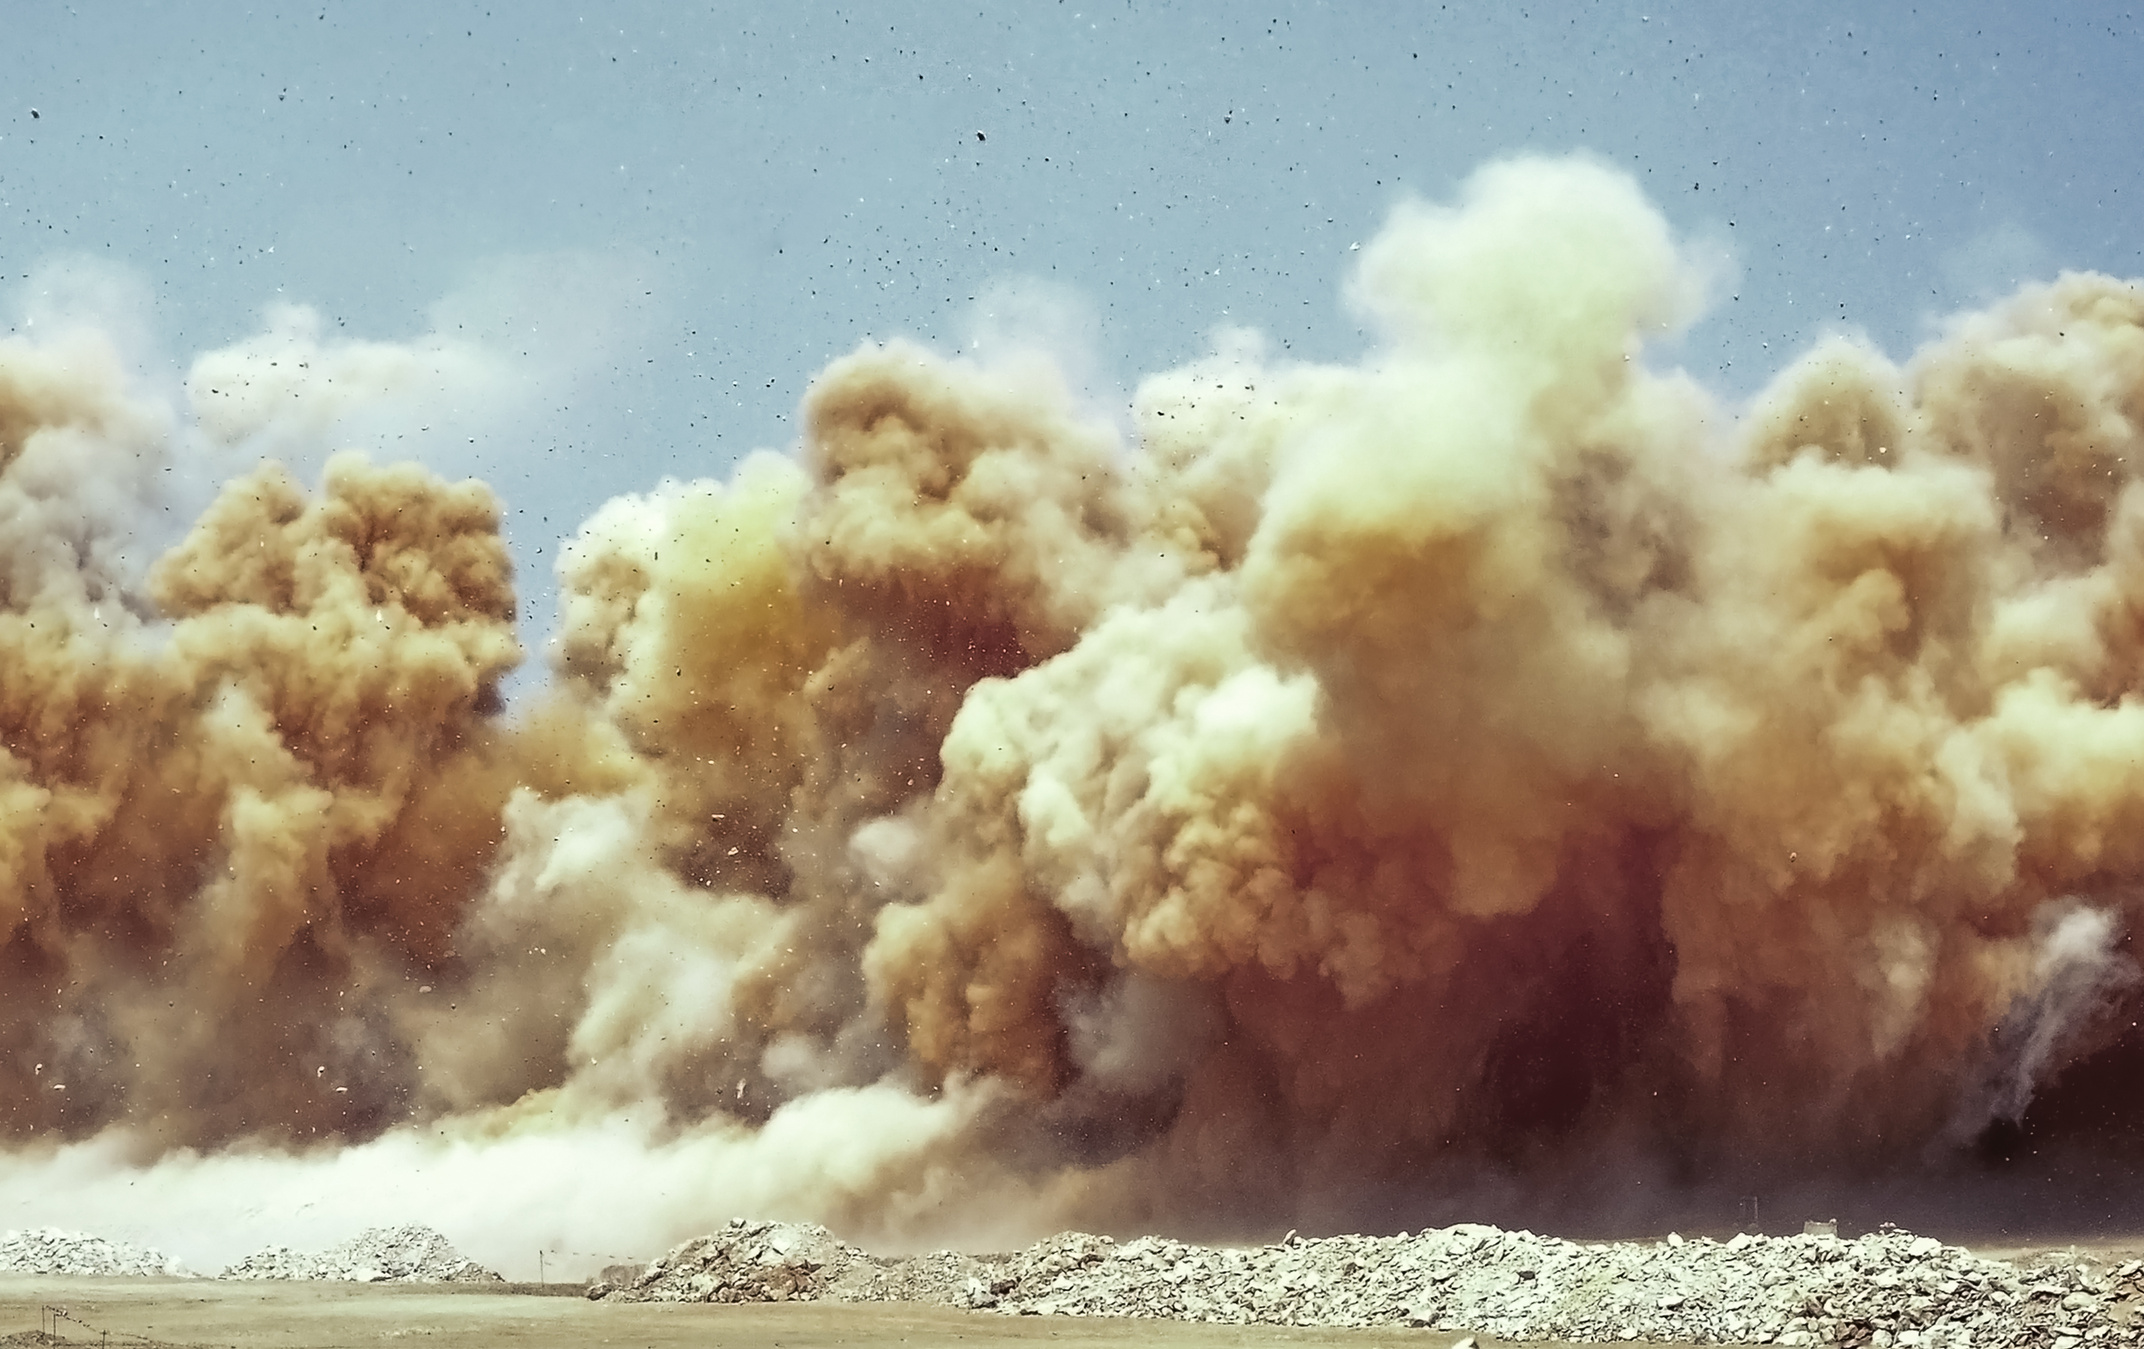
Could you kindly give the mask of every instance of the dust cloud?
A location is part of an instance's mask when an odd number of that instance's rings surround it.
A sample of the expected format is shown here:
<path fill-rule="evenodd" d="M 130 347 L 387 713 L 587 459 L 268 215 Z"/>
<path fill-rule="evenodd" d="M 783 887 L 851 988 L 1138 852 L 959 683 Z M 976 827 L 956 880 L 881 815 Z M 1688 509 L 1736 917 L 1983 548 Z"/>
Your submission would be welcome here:
<path fill-rule="evenodd" d="M 822 1219 L 888 1244 L 1021 1236 L 1067 1224 L 1220 1233 L 1498 1216 L 1608 1225 L 1746 1192 L 1932 1192 L 2055 1154 L 2123 1166 L 2138 1150 L 2141 985 L 2130 935 L 2144 897 L 2144 288 L 2073 273 L 1956 320 L 1902 366 L 1852 337 L 1827 338 L 1741 409 L 1644 357 L 1704 307 L 1707 271 L 1625 177 L 1587 161 L 1527 159 L 1485 167 L 1451 205 L 1405 205 L 1363 251 L 1348 294 L 1382 339 L 1353 366 L 1278 361 L 1248 332 L 1139 387 L 1129 434 L 1083 408 L 1044 358 L 955 359 L 895 341 L 836 360 L 812 385 L 794 449 L 610 502 L 565 546 L 548 684 L 506 708 L 500 682 L 523 656 L 498 501 L 485 486 L 341 455 L 314 489 L 271 462 L 231 483 L 179 544 L 151 565 L 128 552 L 180 436 L 93 335 L 0 343 L 0 1134 L 0 1197 L 59 1188 L 153 1226 L 207 1206 L 239 1215 L 443 1212 L 479 1259 L 510 1243 L 642 1253 L 736 1211 Z M 253 390 L 247 367 L 296 348 L 275 340 L 204 356 L 195 382 Z"/>

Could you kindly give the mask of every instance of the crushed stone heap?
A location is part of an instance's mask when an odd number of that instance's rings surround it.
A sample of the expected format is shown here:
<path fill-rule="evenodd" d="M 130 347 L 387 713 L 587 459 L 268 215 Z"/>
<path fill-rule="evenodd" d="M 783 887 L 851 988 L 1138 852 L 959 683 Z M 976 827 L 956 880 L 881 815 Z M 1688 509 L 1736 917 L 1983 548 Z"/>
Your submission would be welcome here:
<path fill-rule="evenodd" d="M 151 1248 L 53 1228 L 30 1230 L 10 1230 L 0 1235 L 0 1273 L 93 1276 L 158 1276 L 191 1277 L 177 1260 Z"/>
<path fill-rule="evenodd" d="M 418 1224 L 368 1229 L 347 1242 L 317 1253 L 307 1254 L 280 1247 L 260 1251 L 226 1267 L 218 1277 L 225 1279 L 271 1279 L 433 1283 L 448 1282 L 502 1282 L 501 1276 L 464 1257 L 437 1231 Z"/>
<path fill-rule="evenodd" d="M 1007 1257 L 941 1253 L 898 1259 L 871 1257 L 815 1227 L 737 1222 L 722 1234 L 688 1242 L 648 1268 L 631 1288 L 592 1287 L 589 1296 L 626 1300 L 765 1300 L 928 1301 L 1015 1314 L 1135 1317 L 1309 1326 L 1413 1325 L 1507 1339 L 1864 1346 L 1911 1349 L 2001 1345 L 2061 1349 L 2144 1343 L 2144 1261 L 2108 1268 L 2057 1259 L 2019 1267 L 1894 1229 L 1845 1240 L 1831 1234 L 1584 1244 L 1472 1224 L 1394 1237 L 1339 1236 L 1251 1248 L 1208 1248 L 1150 1236 L 1126 1242 L 1080 1234 L 1059 1235 Z"/>
<path fill-rule="evenodd" d="M 765 1302 L 823 1298 L 854 1268 L 870 1259 L 859 1249 L 841 1242 L 821 1225 L 733 1220 L 723 1231 L 688 1241 L 646 1266 L 629 1286 L 617 1287 L 600 1281 L 589 1288 L 588 1297 L 618 1301 Z"/>
<path fill-rule="evenodd" d="M 1211 1250 L 1148 1237 L 1123 1245 L 1079 1235 L 1056 1238 L 1014 1256 L 995 1283 L 968 1290 L 968 1302 L 1013 1311 L 1356 1326 L 1400 1323 L 1489 1334 L 1499 1338 L 1859 1345 L 2042 1344 L 2074 1349 L 2096 1328 L 2095 1342 L 2135 1342 L 2123 1306 L 2138 1295 L 2138 1266 L 2125 1265 L 2108 1277 L 2069 1264 L 2023 1269 L 1899 1231 L 1846 1240 L 1823 1235 L 1588 1245 L 1464 1224 L 1407 1238 L 1337 1237 L 1248 1250 Z"/>

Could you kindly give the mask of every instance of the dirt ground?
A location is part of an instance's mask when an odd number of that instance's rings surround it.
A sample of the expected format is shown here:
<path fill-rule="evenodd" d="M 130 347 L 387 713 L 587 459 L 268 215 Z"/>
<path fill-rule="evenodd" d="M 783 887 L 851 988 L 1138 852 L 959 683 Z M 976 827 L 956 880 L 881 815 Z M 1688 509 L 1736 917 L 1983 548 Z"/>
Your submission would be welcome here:
<path fill-rule="evenodd" d="M 638 1304 L 594 1304 L 580 1297 L 470 1291 L 435 1286 L 0 1277 L 0 1347 L 38 1343 L 41 1307 L 63 1306 L 71 1319 L 59 1321 L 59 1342 L 142 1349 L 139 1337 L 164 1345 L 281 1349 L 601 1349 L 744 1349 L 914 1345 L 990 1349 L 1014 1346 L 1157 1346 L 1166 1349 L 1249 1346 L 1447 1349 L 1459 1336 L 1417 1329 L 1341 1330 L 1216 1326 L 1127 1319 L 1008 1317 L 921 1306 Z"/>

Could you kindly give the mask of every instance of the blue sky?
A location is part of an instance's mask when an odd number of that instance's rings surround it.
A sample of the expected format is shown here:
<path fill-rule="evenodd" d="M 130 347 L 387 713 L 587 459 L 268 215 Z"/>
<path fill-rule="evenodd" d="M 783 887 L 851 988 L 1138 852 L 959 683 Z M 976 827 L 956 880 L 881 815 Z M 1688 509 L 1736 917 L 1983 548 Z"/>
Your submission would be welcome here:
<path fill-rule="evenodd" d="M 320 436 L 489 478 L 505 497 L 534 636 L 548 621 L 555 545 L 603 499 L 671 477 L 721 475 L 746 450 L 787 444 L 799 395 L 821 364 L 862 341 L 906 334 L 951 349 L 1008 327 L 1074 352 L 1075 376 L 1100 405 L 1122 404 L 1140 375 L 1199 356 L 1224 324 L 1263 329 L 1276 352 L 1349 359 L 1368 339 L 1341 296 L 1351 251 L 1404 195 L 1444 198 L 1481 162 L 1518 152 L 1588 152 L 1628 170 L 1683 234 L 1727 263 L 1709 316 L 1653 360 L 1682 364 L 1725 397 L 1744 397 L 1822 331 L 1854 328 L 1901 356 L 1945 314 L 2065 267 L 2144 275 L 2144 158 L 2135 148 L 2144 24 L 2122 6 L 1597 5 L 1108 3 L 805 5 L 319 3 L 14 3 L 0 58 L 0 332 L 88 317 L 115 333 L 150 388 L 184 408 L 181 380 L 198 354 L 291 328 L 287 305 L 312 309 L 315 347 L 364 341 L 478 352 L 490 375 L 472 384 L 441 363 L 426 391 L 341 417 Z M 240 439 L 202 472 L 219 477 L 261 451 L 307 455 L 288 435 Z"/>

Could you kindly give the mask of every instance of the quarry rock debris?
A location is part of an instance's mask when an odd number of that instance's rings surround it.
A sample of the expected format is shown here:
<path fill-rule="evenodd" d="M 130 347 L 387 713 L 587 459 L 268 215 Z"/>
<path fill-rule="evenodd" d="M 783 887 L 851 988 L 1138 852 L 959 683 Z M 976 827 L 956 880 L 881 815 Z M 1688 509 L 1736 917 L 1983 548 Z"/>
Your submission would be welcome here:
<path fill-rule="evenodd" d="M 344 1243 L 316 1253 L 302 1253 L 278 1246 L 257 1252 L 225 1268 L 219 1277 L 226 1279 L 318 1280 L 368 1282 L 444 1283 L 503 1282 L 500 1275 L 464 1257 L 439 1232 L 419 1224 L 369 1228 Z"/>
<path fill-rule="evenodd" d="M 423 1225 L 408 1224 L 370 1228 L 338 1245 L 310 1254 L 279 1246 L 257 1252 L 225 1268 L 218 1277 L 225 1279 L 323 1280 L 360 1282 L 457 1283 L 503 1282 L 500 1275 L 461 1255 L 441 1233 Z M 147 1247 L 49 1227 L 35 1230 L 11 1230 L 0 1235 L 0 1274 L 106 1277 L 197 1277 L 177 1259 Z"/>
<path fill-rule="evenodd" d="M 2065 1349 L 2144 1342 L 2144 1260 L 2116 1264 L 2059 1254 L 2016 1265 L 1894 1228 L 1849 1238 L 1823 1233 L 1588 1244 L 1471 1224 L 1388 1237 L 1293 1238 L 1261 1247 L 1205 1247 L 1150 1235 L 1127 1241 L 1076 1233 L 1060 1234 L 1007 1256 L 942 1252 L 895 1258 L 872 1256 L 815 1225 L 735 1221 L 720 1232 L 690 1240 L 648 1265 L 628 1287 L 596 1282 L 587 1295 L 604 1301 L 919 1301 L 1005 1314 L 1105 1316 L 1305 1326 L 1411 1326 L 1521 1340 L 1871 1346 L 1876 1349 L 1942 1349 L 1997 1345 Z"/>
<path fill-rule="evenodd" d="M 1973 1346 L 2079 1349 L 2144 1342 L 2144 1260 L 2107 1261 L 2070 1251 L 2012 1264 L 1895 1228 L 1847 1238 L 1820 1229 L 1795 1236 L 1667 1237 L 1661 1241 L 1584 1243 L 1473 1224 L 1389 1236 L 1290 1237 L 1261 1247 L 1207 1247 L 1152 1235 L 1126 1240 L 1064 1232 L 1011 1254 L 938 1253 L 876 1257 L 815 1224 L 735 1220 L 644 1265 L 614 1267 L 586 1292 L 606 1302 L 924 1302 L 1001 1315 L 1071 1315 L 1306 1326 L 1410 1326 L 1511 1340 L 1868 1346 L 1872 1349 L 1968 1349 Z M 273 1247 L 229 1266 L 221 1278 L 431 1282 L 499 1282 L 427 1226 L 374 1227 L 339 1245 L 311 1255 Z M 178 1260 L 143 1246 L 49 1228 L 0 1234 L 0 1273 L 90 1276 L 186 1276 Z"/>
<path fill-rule="evenodd" d="M 0 1234 L 0 1274 L 33 1274 L 108 1277 L 137 1276 L 189 1276 L 179 1261 L 158 1251 L 129 1243 L 49 1227 L 31 1230 L 10 1230 Z"/>

